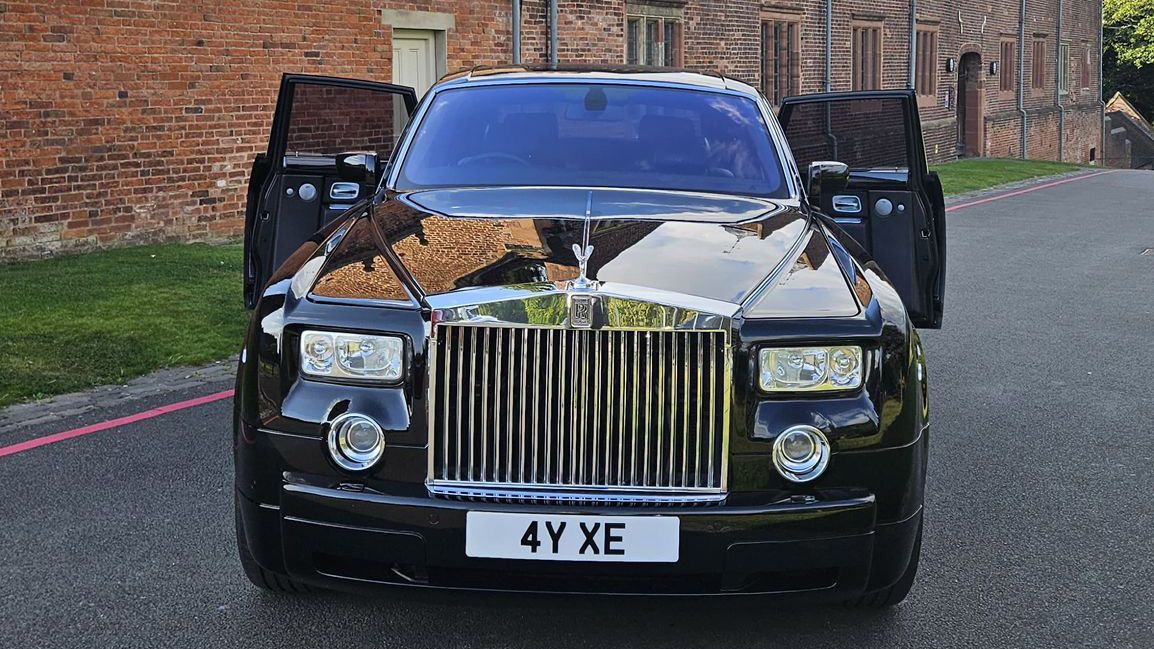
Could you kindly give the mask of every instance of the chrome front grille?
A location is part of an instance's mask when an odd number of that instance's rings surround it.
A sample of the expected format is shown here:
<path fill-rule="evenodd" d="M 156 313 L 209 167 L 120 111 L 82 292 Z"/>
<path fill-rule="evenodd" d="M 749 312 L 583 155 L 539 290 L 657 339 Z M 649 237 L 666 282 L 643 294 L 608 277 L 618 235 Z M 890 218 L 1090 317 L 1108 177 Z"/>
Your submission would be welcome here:
<path fill-rule="evenodd" d="M 725 489 L 730 374 L 726 334 L 722 331 L 583 330 L 442 324 L 436 327 L 431 369 L 430 489 L 446 495 L 513 497 L 521 493 L 549 498 L 568 493 L 583 499 L 602 494 L 606 500 L 718 499 Z"/>

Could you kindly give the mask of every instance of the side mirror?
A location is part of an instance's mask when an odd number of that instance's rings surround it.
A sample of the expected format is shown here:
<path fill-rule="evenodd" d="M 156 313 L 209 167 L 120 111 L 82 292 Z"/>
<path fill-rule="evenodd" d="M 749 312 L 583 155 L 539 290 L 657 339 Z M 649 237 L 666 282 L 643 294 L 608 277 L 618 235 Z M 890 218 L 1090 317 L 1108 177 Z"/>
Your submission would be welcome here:
<path fill-rule="evenodd" d="M 820 209 L 823 194 L 833 195 L 844 191 L 849 181 L 849 166 L 843 163 L 832 161 L 815 161 L 810 164 L 808 172 L 808 199 L 811 205 Z"/>
<path fill-rule="evenodd" d="M 375 187 L 378 180 L 378 169 L 379 165 L 377 154 L 373 152 L 350 152 L 336 155 L 336 168 L 338 177 L 342 180 L 352 182 L 368 187 Z"/>

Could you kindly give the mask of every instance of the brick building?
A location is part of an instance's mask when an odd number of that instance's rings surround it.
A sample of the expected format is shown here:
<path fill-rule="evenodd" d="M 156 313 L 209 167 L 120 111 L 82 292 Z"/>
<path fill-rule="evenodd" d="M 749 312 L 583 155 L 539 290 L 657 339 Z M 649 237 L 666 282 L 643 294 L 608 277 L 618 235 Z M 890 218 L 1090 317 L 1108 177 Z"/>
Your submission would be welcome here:
<path fill-rule="evenodd" d="M 1106 142 L 1103 150 L 1107 154 L 1103 161 L 1109 166 L 1119 168 L 1154 169 L 1154 126 L 1118 91 L 1105 106 L 1105 122 Z"/>
<path fill-rule="evenodd" d="M 0 259 L 41 256 L 58 252 L 170 239 L 225 239 L 240 235 L 247 174 L 253 156 L 264 148 L 280 73 L 289 71 L 396 81 L 423 90 L 440 74 L 467 66 L 523 62 L 630 63 L 716 69 L 760 86 L 772 102 L 788 94 L 860 88 L 918 88 L 929 157 L 937 162 L 961 155 L 1020 156 L 1088 162 L 1101 150 L 1102 127 L 1099 68 L 1101 0 L 554 0 L 463 0 L 322 0 L 312 4 L 286 0 L 249 0 L 243 4 L 189 0 L 60 0 L 52 3 L 0 0 L 0 129 L 5 151 L 0 166 Z"/>

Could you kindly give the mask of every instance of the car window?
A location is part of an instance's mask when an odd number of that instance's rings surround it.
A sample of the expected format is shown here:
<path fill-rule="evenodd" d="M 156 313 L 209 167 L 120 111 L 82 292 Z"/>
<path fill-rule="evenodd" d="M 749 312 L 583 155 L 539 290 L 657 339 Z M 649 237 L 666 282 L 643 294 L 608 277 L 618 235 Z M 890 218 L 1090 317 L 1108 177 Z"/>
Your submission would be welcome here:
<path fill-rule="evenodd" d="M 909 168 L 908 144 L 906 135 L 903 100 L 899 98 L 877 98 L 818 101 L 793 105 L 785 126 L 785 133 L 799 169 L 807 169 L 810 163 L 816 161 L 837 161 L 847 164 L 853 169 Z"/>
<path fill-rule="evenodd" d="M 659 87 L 611 84 L 527 84 L 450 89 L 437 94 L 420 124 L 399 173 L 398 189 L 481 186 L 584 186 L 668 189 L 780 197 L 788 195 L 776 149 L 754 100 L 722 93 Z"/>
<path fill-rule="evenodd" d="M 393 93 L 370 89 L 322 84 L 299 83 L 294 86 L 287 133 L 286 153 L 292 155 L 331 155 L 351 151 L 371 150 L 385 156 L 392 151 L 396 137 L 403 129 L 407 120 L 407 111 L 402 97 Z"/>

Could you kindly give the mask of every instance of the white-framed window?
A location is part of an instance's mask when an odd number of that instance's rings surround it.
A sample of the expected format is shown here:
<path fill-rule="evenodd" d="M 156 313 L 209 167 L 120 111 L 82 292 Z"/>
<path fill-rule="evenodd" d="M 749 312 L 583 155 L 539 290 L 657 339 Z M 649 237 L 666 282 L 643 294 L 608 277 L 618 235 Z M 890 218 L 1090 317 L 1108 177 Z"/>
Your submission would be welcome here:
<path fill-rule="evenodd" d="M 627 5 L 626 26 L 626 42 L 625 63 L 632 65 L 642 65 L 672 67 L 683 66 L 683 23 L 678 11 L 657 6 L 637 5 L 631 3 Z"/>
<path fill-rule="evenodd" d="M 1059 92 L 1064 94 L 1069 92 L 1070 60 L 1070 48 L 1068 43 L 1061 43 L 1059 47 L 1059 58 L 1058 62 L 1059 68 L 1059 76 L 1058 80 Z"/>

